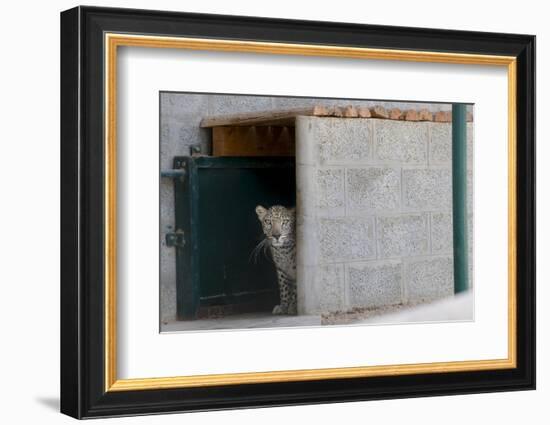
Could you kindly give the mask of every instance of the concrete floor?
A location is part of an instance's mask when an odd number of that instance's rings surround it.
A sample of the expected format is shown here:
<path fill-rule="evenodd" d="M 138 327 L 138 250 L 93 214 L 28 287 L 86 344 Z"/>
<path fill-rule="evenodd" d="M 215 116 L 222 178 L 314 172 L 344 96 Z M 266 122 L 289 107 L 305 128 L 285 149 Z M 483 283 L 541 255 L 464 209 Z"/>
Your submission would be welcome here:
<path fill-rule="evenodd" d="M 202 319 L 191 321 L 178 321 L 163 323 L 161 327 L 161 332 L 178 332 L 208 330 L 241 329 L 268 328 L 283 327 L 310 326 L 321 326 L 321 316 L 315 316 L 311 315 L 305 316 L 292 316 L 280 315 L 282 316 L 273 315 L 268 312 L 263 313 L 251 313 L 227 316 L 222 318 L 208 319 Z"/>
<path fill-rule="evenodd" d="M 209 319 L 203 319 L 192 321 L 176 321 L 162 324 L 161 332 L 178 332 L 212 330 L 216 330 L 296 327 L 338 325 L 383 324 L 423 323 L 430 322 L 467 321 L 474 319 L 472 290 L 468 292 L 429 303 L 414 305 L 399 305 L 367 310 L 363 312 L 334 313 L 321 316 L 314 315 L 300 316 L 273 315 L 269 312 L 241 314 Z"/>

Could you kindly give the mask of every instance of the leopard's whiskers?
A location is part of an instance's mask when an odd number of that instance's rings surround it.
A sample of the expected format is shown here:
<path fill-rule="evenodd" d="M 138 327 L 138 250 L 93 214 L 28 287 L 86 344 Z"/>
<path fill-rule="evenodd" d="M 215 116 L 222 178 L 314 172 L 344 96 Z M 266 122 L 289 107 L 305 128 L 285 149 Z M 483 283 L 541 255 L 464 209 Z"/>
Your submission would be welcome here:
<path fill-rule="evenodd" d="M 269 239 L 265 238 L 260 241 L 252 251 L 249 257 L 249 261 L 251 261 L 252 260 L 254 264 L 257 264 L 259 255 L 263 253 L 264 256 L 268 257 Z"/>

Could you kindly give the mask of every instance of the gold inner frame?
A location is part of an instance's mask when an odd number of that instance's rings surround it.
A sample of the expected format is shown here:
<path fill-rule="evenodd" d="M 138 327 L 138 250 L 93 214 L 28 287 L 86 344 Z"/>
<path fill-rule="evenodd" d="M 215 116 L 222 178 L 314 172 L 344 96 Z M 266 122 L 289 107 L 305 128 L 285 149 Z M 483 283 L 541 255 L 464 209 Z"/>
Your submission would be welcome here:
<path fill-rule="evenodd" d="M 105 330 L 105 391 L 120 391 L 227 385 L 380 376 L 491 370 L 515 368 L 517 363 L 516 352 L 516 254 L 517 250 L 516 217 L 516 58 L 512 56 L 503 56 L 346 47 L 335 46 L 186 38 L 106 33 L 104 41 L 105 51 L 105 188 Z M 117 49 L 121 46 L 241 52 L 274 54 L 334 57 L 399 61 L 502 66 L 507 67 L 508 77 L 508 358 L 502 359 L 352 367 L 259 372 L 128 379 L 117 379 L 116 273 L 117 258 L 116 247 L 116 186 L 116 134 L 117 113 L 116 109 L 117 89 Z"/>

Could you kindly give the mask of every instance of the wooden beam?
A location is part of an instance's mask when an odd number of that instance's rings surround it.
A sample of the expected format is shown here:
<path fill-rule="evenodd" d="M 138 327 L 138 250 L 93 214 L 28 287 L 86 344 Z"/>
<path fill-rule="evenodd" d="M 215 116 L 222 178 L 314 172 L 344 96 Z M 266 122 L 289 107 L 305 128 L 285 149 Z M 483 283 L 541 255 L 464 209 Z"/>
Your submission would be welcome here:
<path fill-rule="evenodd" d="M 268 126 L 222 126 L 213 128 L 213 135 L 212 139 L 213 143 L 212 155 L 217 157 L 224 156 L 295 156 L 295 134 L 294 127 Z"/>
<path fill-rule="evenodd" d="M 223 126 L 251 126 L 255 125 L 272 126 L 294 126 L 295 117 L 299 115 L 313 115 L 315 107 L 311 107 L 307 108 L 293 109 L 285 110 L 269 111 L 261 112 L 245 113 L 215 117 L 204 117 L 199 125 L 204 128 Z"/>

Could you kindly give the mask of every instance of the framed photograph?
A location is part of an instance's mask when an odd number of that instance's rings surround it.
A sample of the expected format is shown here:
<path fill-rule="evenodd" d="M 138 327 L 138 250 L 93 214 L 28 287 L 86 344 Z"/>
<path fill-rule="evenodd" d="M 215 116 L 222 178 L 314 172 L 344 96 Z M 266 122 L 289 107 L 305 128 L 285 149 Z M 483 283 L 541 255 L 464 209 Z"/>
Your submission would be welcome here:
<path fill-rule="evenodd" d="M 535 389 L 535 36 L 121 9 L 78 7 L 61 13 L 61 190 L 62 194 L 61 363 L 61 412 L 79 418 Z"/>

